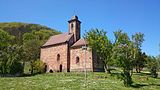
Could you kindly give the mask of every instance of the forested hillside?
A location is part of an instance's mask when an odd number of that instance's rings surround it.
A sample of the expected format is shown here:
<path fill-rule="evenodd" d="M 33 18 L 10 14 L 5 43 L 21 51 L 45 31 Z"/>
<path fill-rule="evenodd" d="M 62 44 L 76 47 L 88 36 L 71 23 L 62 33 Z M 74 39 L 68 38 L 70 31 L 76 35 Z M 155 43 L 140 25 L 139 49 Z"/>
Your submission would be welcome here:
<path fill-rule="evenodd" d="M 22 42 L 20 41 L 22 41 L 22 37 L 24 33 L 29 32 L 31 32 L 35 30 L 36 31 L 43 30 L 47 30 L 51 31 L 53 35 L 58 34 L 61 32 L 57 31 L 54 29 L 49 28 L 49 27 L 37 24 L 26 23 L 16 22 L 5 22 L 7 23 L 3 22 L 5 23 L 0 23 L 0 29 L 1 29 L 7 32 L 11 35 L 14 35 L 16 37 L 16 41 Z"/>
<path fill-rule="evenodd" d="M 16 22 L 8 22 L 6 23 L 0 23 L 0 29 L 4 30 L 11 34 L 12 35 L 24 34 L 24 33 L 33 31 L 34 30 L 51 30 L 56 33 L 58 32 L 54 29 L 49 28 L 49 27 L 37 24 L 24 23 Z"/>

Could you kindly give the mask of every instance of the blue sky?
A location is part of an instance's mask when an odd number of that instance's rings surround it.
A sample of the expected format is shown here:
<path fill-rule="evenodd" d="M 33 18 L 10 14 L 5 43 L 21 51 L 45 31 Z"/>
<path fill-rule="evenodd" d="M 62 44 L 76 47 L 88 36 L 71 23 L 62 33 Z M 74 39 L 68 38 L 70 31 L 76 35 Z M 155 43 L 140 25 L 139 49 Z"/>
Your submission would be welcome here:
<path fill-rule="evenodd" d="M 142 49 L 144 51 L 149 55 L 153 55 L 155 56 L 160 54 L 159 48 L 160 38 L 160 0 L 0 0 L 0 22 L 21 22 L 34 23 L 48 26 L 49 27 L 54 28 L 63 32 L 67 32 L 68 30 L 68 22 L 67 22 L 74 14 L 78 15 L 79 18 L 82 23 L 81 26 L 81 33 L 83 34 L 85 30 L 89 30 L 92 28 L 96 28 L 103 29 L 108 32 L 107 35 L 111 40 L 114 40 L 113 31 L 115 31 L 119 29 L 122 29 L 130 35 L 130 36 L 136 32 L 141 32 L 145 34 L 145 40 L 143 44 Z"/>

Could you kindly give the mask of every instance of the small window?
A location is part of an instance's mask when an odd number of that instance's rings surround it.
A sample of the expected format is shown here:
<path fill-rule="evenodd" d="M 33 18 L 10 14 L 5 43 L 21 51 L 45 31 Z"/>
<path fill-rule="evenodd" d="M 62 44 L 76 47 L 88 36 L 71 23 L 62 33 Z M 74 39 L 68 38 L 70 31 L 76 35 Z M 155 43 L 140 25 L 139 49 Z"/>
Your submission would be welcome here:
<path fill-rule="evenodd" d="M 79 63 L 79 57 L 76 57 L 76 64 Z"/>
<path fill-rule="evenodd" d="M 72 31 L 74 26 L 72 22 L 71 27 Z"/>
<path fill-rule="evenodd" d="M 57 54 L 57 61 L 60 61 L 60 54 Z"/>

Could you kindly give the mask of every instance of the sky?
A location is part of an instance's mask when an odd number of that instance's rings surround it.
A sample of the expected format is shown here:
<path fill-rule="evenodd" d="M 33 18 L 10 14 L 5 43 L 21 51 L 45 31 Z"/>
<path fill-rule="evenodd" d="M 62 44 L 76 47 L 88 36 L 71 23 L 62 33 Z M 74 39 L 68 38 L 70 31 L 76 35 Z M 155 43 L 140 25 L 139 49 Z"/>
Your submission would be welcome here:
<path fill-rule="evenodd" d="M 142 46 L 142 50 L 147 54 L 156 56 L 160 54 L 160 45 L 159 47 L 160 39 L 160 0 L 0 0 L 0 22 L 19 22 L 32 23 L 44 25 L 62 32 L 68 32 L 68 22 L 66 21 L 70 20 L 73 15 L 77 15 L 79 19 L 82 23 L 81 24 L 81 33 L 82 35 L 87 31 L 93 28 L 103 29 L 107 32 L 107 36 L 113 41 L 114 41 L 114 36 L 113 32 L 118 30 L 121 29 L 125 32 L 130 36 L 135 33 L 138 32 L 144 33 L 145 37 L 144 38 L 145 40 Z"/>

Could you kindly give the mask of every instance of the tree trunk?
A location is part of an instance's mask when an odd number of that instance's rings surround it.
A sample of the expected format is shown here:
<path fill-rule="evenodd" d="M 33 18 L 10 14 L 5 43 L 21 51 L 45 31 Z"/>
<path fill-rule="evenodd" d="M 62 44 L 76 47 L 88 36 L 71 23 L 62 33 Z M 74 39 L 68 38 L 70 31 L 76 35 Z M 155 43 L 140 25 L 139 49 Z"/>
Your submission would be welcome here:
<path fill-rule="evenodd" d="M 133 73 L 133 69 L 132 69 L 130 74 L 132 78 Z"/>
<path fill-rule="evenodd" d="M 141 71 L 141 68 L 139 64 L 138 66 L 138 73 L 142 72 Z"/>
<path fill-rule="evenodd" d="M 125 68 L 123 72 L 124 76 L 124 83 L 125 87 L 127 87 L 131 86 L 132 82 L 131 73 L 130 75 L 130 70 L 126 69 Z"/>
<path fill-rule="evenodd" d="M 30 68 L 31 74 L 32 76 L 33 74 L 33 62 L 32 61 L 30 62 L 31 70 Z"/>
<path fill-rule="evenodd" d="M 104 67 L 106 73 L 111 74 L 109 67 L 109 65 L 105 64 Z"/>
<path fill-rule="evenodd" d="M 25 62 L 25 61 L 22 62 L 23 68 L 22 74 L 24 74 Z"/>
<path fill-rule="evenodd" d="M 136 69 L 136 73 L 140 73 L 140 68 L 137 64 Z"/>

